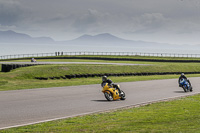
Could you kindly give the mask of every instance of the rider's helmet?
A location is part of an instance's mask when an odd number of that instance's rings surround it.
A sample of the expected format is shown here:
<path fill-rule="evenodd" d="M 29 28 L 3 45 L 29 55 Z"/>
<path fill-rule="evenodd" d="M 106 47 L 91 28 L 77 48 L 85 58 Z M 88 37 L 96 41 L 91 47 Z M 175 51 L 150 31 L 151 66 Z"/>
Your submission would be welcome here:
<path fill-rule="evenodd" d="M 102 79 L 102 81 L 106 81 L 107 80 L 107 76 L 103 76 Z"/>
<path fill-rule="evenodd" d="M 181 73 L 181 76 L 184 76 L 184 73 Z"/>

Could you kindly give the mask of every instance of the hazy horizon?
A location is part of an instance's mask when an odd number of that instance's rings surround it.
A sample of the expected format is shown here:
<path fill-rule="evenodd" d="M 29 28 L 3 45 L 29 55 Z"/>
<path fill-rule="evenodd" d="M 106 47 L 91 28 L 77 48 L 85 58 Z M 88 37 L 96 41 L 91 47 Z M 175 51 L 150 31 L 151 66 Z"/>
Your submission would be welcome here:
<path fill-rule="evenodd" d="M 122 46 L 106 45 L 108 46 L 96 45 L 86 45 L 88 46 L 82 45 L 68 45 L 60 44 L 59 46 L 55 44 L 29 44 L 29 45 L 21 43 L 16 45 L 17 44 L 6 44 L 0 43 L 0 44 L 2 47 L 0 50 L 0 56 L 8 55 L 23 54 L 27 54 L 46 53 L 65 52 L 128 52 L 147 53 L 160 53 L 179 54 L 199 54 L 199 49 L 191 47 L 186 47 L 188 48 L 182 47 L 176 47 L 170 48 L 172 47 L 167 48 L 151 47 L 138 47 Z M 90 47 L 90 49 L 87 48 Z"/>

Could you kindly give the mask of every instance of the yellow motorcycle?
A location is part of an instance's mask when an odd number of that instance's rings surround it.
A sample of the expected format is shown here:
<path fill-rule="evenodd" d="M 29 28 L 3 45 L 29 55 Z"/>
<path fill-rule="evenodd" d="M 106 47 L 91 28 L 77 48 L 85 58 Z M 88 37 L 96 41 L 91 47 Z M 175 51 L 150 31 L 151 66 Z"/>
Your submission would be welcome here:
<path fill-rule="evenodd" d="M 111 84 L 110 86 L 107 82 L 106 84 L 103 88 L 102 91 L 104 94 L 105 98 L 109 101 L 118 100 L 118 99 L 125 100 L 125 94 L 121 89 L 121 93 L 120 95 L 118 89 L 115 89 Z M 119 85 L 118 86 L 119 88 Z"/>

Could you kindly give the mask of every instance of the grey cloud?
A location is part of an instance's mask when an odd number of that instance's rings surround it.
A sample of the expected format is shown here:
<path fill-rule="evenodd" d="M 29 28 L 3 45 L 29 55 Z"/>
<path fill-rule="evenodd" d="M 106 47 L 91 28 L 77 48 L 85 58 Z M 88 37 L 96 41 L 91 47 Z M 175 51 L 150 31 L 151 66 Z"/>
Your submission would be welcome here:
<path fill-rule="evenodd" d="M 8 0 L 4 1 L 1 0 L 0 3 L 0 24 L 6 26 L 16 25 L 15 24 L 15 23 L 22 20 L 23 18 L 24 11 L 21 6 L 17 1 Z"/>
<path fill-rule="evenodd" d="M 92 27 L 93 29 L 94 30 L 99 28 L 97 27 L 101 27 L 102 29 L 100 22 L 101 24 L 102 19 L 106 18 L 105 17 L 105 14 L 102 13 L 96 10 L 91 9 L 87 9 L 89 10 L 84 14 L 79 15 L 81 16 L 76 16 L 72 25 L 75 30 L 75 31 L 79 32 L 83 33 L 81 32 L 86 32 L 91 30 Z M 106 21 L 108 20 L 104 20 L 105 22 L 104 24 L 106 25 Z"/>
<path fill-rule="evenodd" d="M 167 25 L 165 24 L 169 22 L 167 18 L 166 18 L 160 13 L 146 13 L 142 15 L 137 18 L 137 23 L 134 24 L 136 24 L 135 28 L 134 26 L 135 32 L 140 33 L 150 33 L 155 32 L 159 30 L 165 26 Z"/>
<path fill-rule="evenodd" d="M 199 33 L 200 29 L 200 20 L 199 16 L 200 12 L 200 0 L 122 0 L 65 0 L 0 0 L 0 28 L 4 27 L 4 29 L 14 29 L 35 35 L 50 36 L 54 38 L 65 39 L 66 34 L 67 35 L 95 34 L 108 32 L 116 34 L 124 34 L 128 36 L 134 36 L 137 34 L 143 34 L 151 36 L 157 34 L 161 35 L 161 33 L 169 34 L 182 34 Z"/>

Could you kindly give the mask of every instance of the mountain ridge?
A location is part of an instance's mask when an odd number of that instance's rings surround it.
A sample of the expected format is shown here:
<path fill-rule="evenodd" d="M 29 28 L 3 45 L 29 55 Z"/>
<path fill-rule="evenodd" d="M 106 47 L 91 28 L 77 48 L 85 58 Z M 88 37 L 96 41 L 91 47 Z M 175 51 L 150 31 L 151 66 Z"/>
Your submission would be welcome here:
<path fill-rule="evenodd" d="M 113 35 L 109 33 L 101 33 L 103 34 L 92 35 L 94 36 L 86 34 L 79 37 L 75 39 L 72 40 L 74 41 L 78 41 L 76 40 L 85 41 L 91 40 L 94 41 L 123 41 L 121 40 L 125 41 L 125 39 L 120 38 Z"/>
<path fill-rule="evenodd" d="M 168 46 L 169 44 L 160 43 L 152 42 L 138 41 L 122 39 L 122 38 L 115 36 L 109 33 L 104 33 L 95 35 L 91 35 L 85 34 L 77 38 L 70 40 L 60 41 L 56 41 L 49 37 L 31 37 L 30 35 L 22 33 L 18 33 L 14 31 L 10 30 L 6 31 L 0 31 L 0 43 L 32 43 L 30 44 L 37 43 L 43 43 L 60 44 L 64 44 L 69 45 L 67 44 L 74 45 L 107 45 L 124 46 L 126 45 L 138 47 L 144 47 L 149 46 L 147 47 L 154 46 L 159 46 L 164 45 Z"/>
<path fill-rule="evenodd" d="M 22 33 L 18 33 L 14 31 L 10 30 L 6 31 L 0 31 L 0 43 L 53 43 L 55 42 L 52 38 L 48 37 L 31 37 L 30 35 Z"/>

